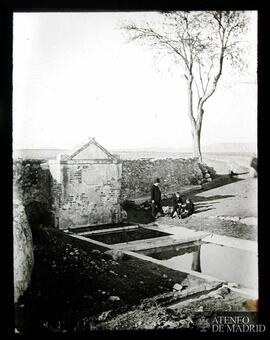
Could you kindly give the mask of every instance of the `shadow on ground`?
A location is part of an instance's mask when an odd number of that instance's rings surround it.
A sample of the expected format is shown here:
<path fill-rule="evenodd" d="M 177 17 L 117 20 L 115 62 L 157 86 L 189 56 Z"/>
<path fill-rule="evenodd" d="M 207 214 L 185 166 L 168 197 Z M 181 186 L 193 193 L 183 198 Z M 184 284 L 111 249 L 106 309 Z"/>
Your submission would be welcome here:
<path fill-rule="evenodd" d="M 127 212 L 127 218 L 129 222 L 144 224 L 147 224 L 155 221 L 151 214 L 151 207 L 143 207 L 132 204 L 125 208 Z M 210 201 L 215 201 L 227 198 L 234 197 L 234 195 L 218 195 L 206 197 L 202 196 L 194 196 L 190 196 L 195 204 L 195 210 L 193 214 L 198 214 L 202 212 L 208 211 L 213 209 L 213 204 L 206 204 Z M 162 202 L 162 206 L 172 206 L 172 199 L 167 199 Z M 219 202 L 215 202 L 216 205 Z"/>
<path fill-rule="evenodd" d="M 193 196 L 192 198 L 194 203 L 199 202 L 212 201 L 222 199 L 234 197 L 236 195 L 221 195 L 205 196 L 200 196 L 196 195 L 198 196 Z"/>
<path fill-rule="evenodd" d="M 155 221 L 151 214 L 151 208 L 150 208 L 146 210 L 145 208 L 141 208 L 138 206 L 130 206 L 126 208 L 127 214 L 127 220 L 130 222 L 134 223 L 147 224 Z"/>
<path fill-rule="evenodd" d="M 239 174 L 235 174 L 234 176 L 228 175 L 216 175 L 216 176 L 213 181 L 202 184 L 202 189 L 199 191 L 205 191 L 209 190 L 225 185 L 236 182 L 244 180 L 244 178 L 240 178 L 236 176 Z"/>
<path fill-rule="evenodd" d="M 220 195 L 204 196 L 203 193 L 211 189 L 217 188 L 232 183 L 244 180 L 244 178 L 238 178 L 237 175 L 232 176 L 228 175 L 217 175 L 213 181 L 208 183 L 203 184 L 201 189 L 191 190 L 183 193 L 182 197 L 185 199 L 188 197 L 192 199 L 195 204 L 195 210 L 194 214 L 199 217 L 201 212 L 204 212 L 213 209 L 213 204 L 211 204 L 212 201 L 216 201 L 215 204 L 218 204 L 220 200 L 234 197 L 234 195 Z M 150 192 L 149 195 L 149 200 L 141 205 L 137 205 L 131 201 L 123 207 L 127 212 L 127 219 L 129 223 L 147 224 L 155 221 L 151 215 L 150 198 Z M 169 197 L 161 201 L 163 206 L 172 206 L 172 198 Z M 181 194 L 181 186 L 179 190 Z"/>

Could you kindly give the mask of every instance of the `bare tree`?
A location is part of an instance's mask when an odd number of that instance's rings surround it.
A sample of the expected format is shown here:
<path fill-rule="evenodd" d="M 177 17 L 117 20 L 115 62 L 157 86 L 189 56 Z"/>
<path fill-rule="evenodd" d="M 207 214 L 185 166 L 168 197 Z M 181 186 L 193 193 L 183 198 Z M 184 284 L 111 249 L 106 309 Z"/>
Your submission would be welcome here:
<path fill-rule="evenodd" d="M 141 25 L 137 25 L 131 22 L 121 27 L 128 32 L 131 41 L 137 40 L 159 51 L 165 52 L 175 62 L 185 67 L 183 76 L 186 82 L 188 105 L 188 116 L 190 120 L 193 139 L 193 155 L 198 158 L 199 162 L 202 162 L 201 145 L 201 133 L 203 117 L 205 113 L 204 108 L 205 102 L 214 94 L 223 71 L 225 59 L 230 61 L 231 65 L 241 68 L 244 64 L 243 54 L 244 50 L 243 38 L 248 26 L 248 17 L 247 13 L 238 11 L 202 11 L 190 12 L 185 11 L 181 12 L 172 12 L 162 13 L 162 19 L 158 24 L 146 22 Z"/>

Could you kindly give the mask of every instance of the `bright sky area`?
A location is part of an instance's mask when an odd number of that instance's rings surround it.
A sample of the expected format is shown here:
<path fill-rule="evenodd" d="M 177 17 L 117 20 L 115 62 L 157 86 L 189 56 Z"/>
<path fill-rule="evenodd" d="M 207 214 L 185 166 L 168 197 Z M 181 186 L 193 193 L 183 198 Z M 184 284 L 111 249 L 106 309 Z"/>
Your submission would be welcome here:
<path fill-rule="evenodd" d="M 100 144 L 109 149 L 145 148 L 150 147 L 188 147 L 192 145 L 190 123 L 186 113 L 187 103 L 185 84 L 181 76 L 182 69 L 175 67 L 169 72 L 166 60 L 159 62 L 154 56 L 154 51 L 135 43 L 127 43 L 127 36 L 119 28 L 122 21 L 130 19 L 136 21 L 148 16 L 153 20 L 160 15 L 156 13 L 109 12 L 105 13 L 18 13 L 14 13 L 13 64 L 13 148 L 70 148 L 89 137 L 95 137 Z M 245 74 L 240 75 L 235 71 L 226 70 L 216 92 L 206 104 L 202 133 L 202 145 L 217 143 L 257 143 L 257 86 L 256 82 L 257 48 L 257 12 L 251 14 L 250 31 L 246 38 L 250 41 L 249 66 Z"/>

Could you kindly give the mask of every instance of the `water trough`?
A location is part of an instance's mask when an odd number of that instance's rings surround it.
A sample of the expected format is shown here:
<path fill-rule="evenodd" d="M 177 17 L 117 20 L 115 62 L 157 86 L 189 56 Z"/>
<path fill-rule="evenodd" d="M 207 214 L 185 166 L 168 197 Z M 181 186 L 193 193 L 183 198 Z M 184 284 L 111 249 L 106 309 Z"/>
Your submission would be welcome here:
<path fill-rule="evenodd" d="M 257 298 L 258 294 L 258 282 L 257 243 L 253 241 L 242 240 L 229 237 L 200 232 L 185 228 L 162 225 L 158 225 L 145 227 L 134 225 L 123 227 L 83 232 L 70 235 L 82 240 L 100 245 L 109 249 L 117 249 L 128 255 L 179 271 L 196 276 L 209 281 L 218 281 L 226 284 L 233 283 L 231 289 L 239 293 L 252 298 Z"/>

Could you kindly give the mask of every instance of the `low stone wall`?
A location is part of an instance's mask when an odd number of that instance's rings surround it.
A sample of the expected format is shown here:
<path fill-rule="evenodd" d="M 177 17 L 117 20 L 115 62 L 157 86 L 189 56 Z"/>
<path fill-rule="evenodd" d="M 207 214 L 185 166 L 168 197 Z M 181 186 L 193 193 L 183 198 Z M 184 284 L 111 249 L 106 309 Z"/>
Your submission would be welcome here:
<path fill-rule="evenodd" d="M 123 160 L 122 167 L 121 202 L 127 199 L 149 196 L 152 183 L 157 177 L 161 179 L 161 189 L 163 193 L 169 193 L 173 191 L 181 190 L 181 186 L 201 184 L 203 180 L 203 174 L 196 158 L 191 158 L 187 159 L 163 159 L 153 160 L 149 159 L 127 160 Z"/>
<path fill-rule="evenodd" d="M 113 192 L 119 196 L 118 192 L 120 189 L 120 198 L 114 201 L 117 204 L 126 200 L 148 196 L 150 199 L 150 192 L 152 184 L 158 176 L 161 180 L 161 191 L 166 195 L 176 191 L 181 191 L 181 187 L 185 186 L 202 184 L 207 181 L 211 181 L 214 174 L 214 170 L 198 163 L 197 159 L 192 158 L 188 159 L 161 159 L 153 160 L 149 159 L 127 160 L 122 160 L 122 175 L 114 176 L 119 182 L 117 188 L 113 186 Z M 57 181 L 52 167 L 44 160 L 34 160 L 26 159 L 14 161 L 14 184 L 20 194 L 30 226 L 42 224 L 51 225 L 55 224 L 54 214 L 55 206 L 59 205 L 61 198 L 62 189 L 62 184 Z M 92 196 L 93 201 L 102 199 L 107 202 L 112 195 L 112 190 L 109 190 L 113 183 L 110 179 L 108 189 L 103 185 L 98 189 L 103 192 L 95 198 L 95 192 Z M 88 177 L 91 178 L 90 185 L 96 176 L 101 176 L 100 183 L 104 183 L 104 179 L 107 175 L 98 169 L 95 169 L 95 176 L 91 173 Z M 80 179 L 75 171 L 74 180 L 76 185 L 81 186 Z M 68 200 L 69 191 L 65 190 L 65 196 Z M 78 198 L 73 195 L 71 203 Z M 87 220 L 86 223 L 91 223 Z"/>

